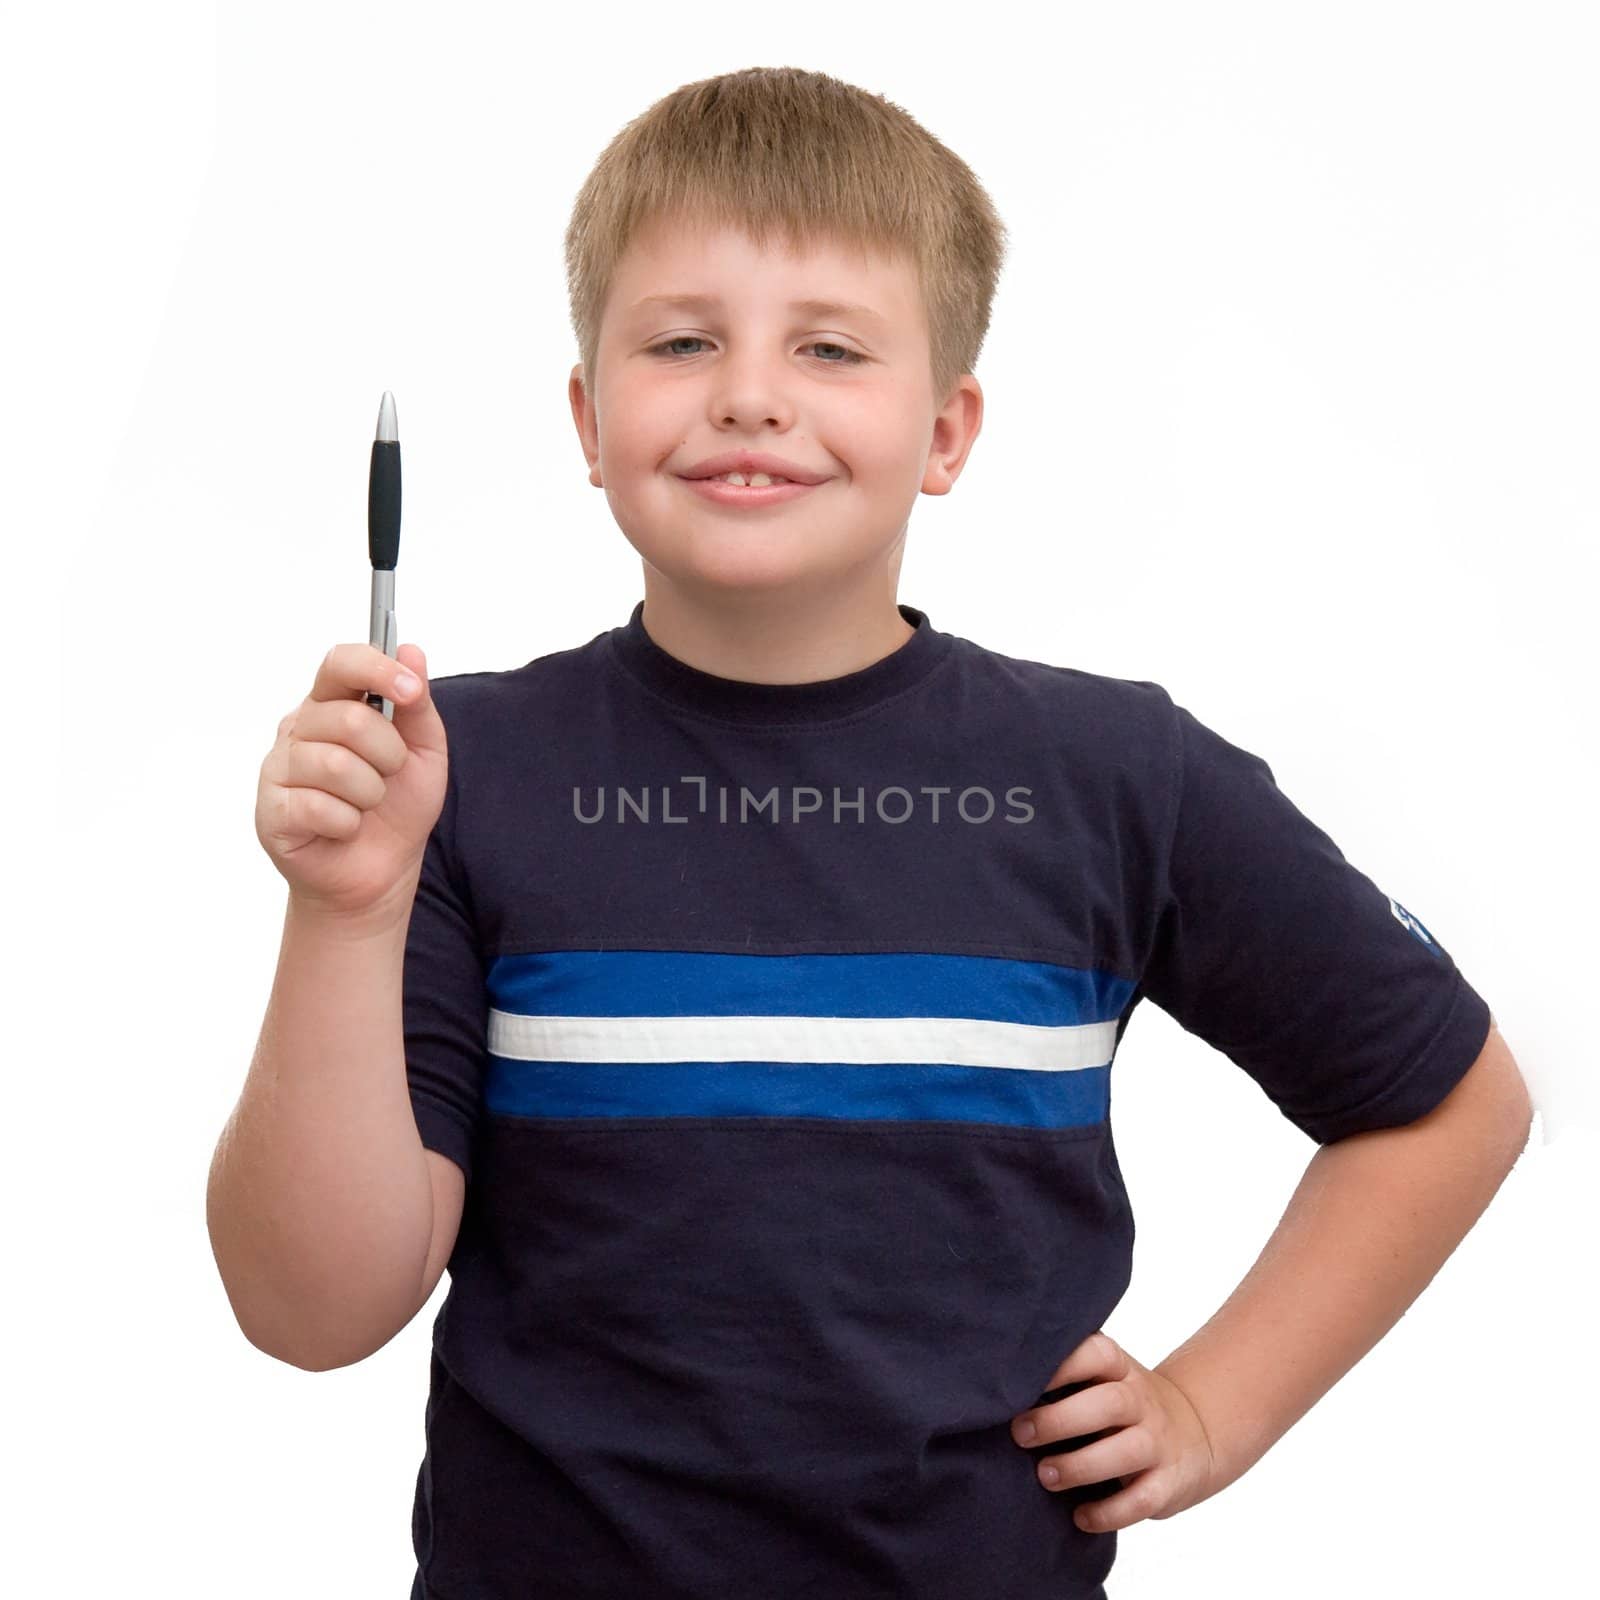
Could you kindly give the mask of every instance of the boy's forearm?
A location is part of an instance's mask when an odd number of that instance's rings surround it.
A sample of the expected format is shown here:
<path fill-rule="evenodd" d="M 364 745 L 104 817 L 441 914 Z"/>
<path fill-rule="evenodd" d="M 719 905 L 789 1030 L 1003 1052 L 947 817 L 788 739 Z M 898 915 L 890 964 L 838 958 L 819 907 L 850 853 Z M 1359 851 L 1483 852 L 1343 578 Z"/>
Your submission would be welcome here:
<path fill-rule="evenodd" d="M 355 1361 L 385 1341 L 416 1309 L 432 1227 L 431 1184 L 405 1077 L 401 988 L 410 897 L 395 911 L 356 923 L 310 914 L 290 897 L 272 994 L 243 1092 L 218 1142 L 207 1188 L 207 1220 L 214 1254 L 239 1326 L 258 1347 L 292 1364 L 318 1367 Z"/>
<path fill-rule="evenodd" d="M 1396 1323 L 1485 1210 L 1525 1145 L 1532 1114 L 1518 1075 L 1514 1091 L 1484 1071 L 1428 1116 L 1411 1125 L 1362 1134 L 1319 1148 L 1266 1247 L 1246 1278 L 1213 1319 L 1154 1369 L 1181 1388 L 1206 1428 L 1217 1469 L 1213 1493 L 1240 1477 Z M 1485 1055 L 1506 1049 L 1493 1031 Z"/>

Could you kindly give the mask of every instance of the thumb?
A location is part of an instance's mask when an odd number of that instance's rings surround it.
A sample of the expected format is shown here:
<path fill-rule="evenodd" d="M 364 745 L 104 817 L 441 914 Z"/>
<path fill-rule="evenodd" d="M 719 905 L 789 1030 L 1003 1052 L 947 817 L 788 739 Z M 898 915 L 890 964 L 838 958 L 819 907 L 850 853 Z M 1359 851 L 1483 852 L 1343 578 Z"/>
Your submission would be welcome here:
<path fill-rule="evenodd" d="M 414 644 L 406 643 L 397 646 L 395 659 L 399 665 L 409 670 L 421 680 L 425 692 L 428 688 L 426 658 L 420 647 Z M 419 703 L 423 696 L 418 696 L 411 704 Z"/>
<path fill-rule="evenodd" d="M 397 646 L 395 658 L 398 664 L 411 672 L 421 682 L 419 691 L 407 699 L 394 701 L 394 720 L 409 746 L 443 750 L 445 746 L 442 722 L 432 698 L 425 654 L 418 645 L 408 643 Z"/>

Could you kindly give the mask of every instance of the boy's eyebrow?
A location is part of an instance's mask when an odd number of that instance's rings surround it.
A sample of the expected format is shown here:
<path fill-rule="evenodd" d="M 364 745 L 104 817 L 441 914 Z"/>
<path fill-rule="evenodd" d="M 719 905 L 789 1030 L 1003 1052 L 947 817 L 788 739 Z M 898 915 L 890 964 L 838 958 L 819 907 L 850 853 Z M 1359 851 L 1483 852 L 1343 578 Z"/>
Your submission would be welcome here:
<path fill-rule="evenodd" d="M 888 321 L 882 314 L 865 305 L 820 299 L 805 299 L 790 302 L 790 309 L 813 316 L 851 315 L 864 317 L 884 324 Z M 680 293 L 646 296 L 629 307 L 630 312 L 654 305 L 699 310 L 717 309 L 721 304 L 718 297 L 700 294 Z"/>

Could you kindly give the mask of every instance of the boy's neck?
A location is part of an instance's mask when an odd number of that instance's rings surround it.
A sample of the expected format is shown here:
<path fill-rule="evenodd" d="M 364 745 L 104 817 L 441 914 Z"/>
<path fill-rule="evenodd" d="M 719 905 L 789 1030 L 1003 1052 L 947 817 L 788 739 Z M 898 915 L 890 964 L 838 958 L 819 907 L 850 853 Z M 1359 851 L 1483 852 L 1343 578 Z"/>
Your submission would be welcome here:
<path fill-rule="evenodd" d="M 829 680 L 862 670 L 900 648 L 915 630 L 900 613 L 892 587 L 884 586 L 845 595 L 826 594 L 804 601 L 782 592 L 701 596 L 646 573 L 642 623 L 651 640 L 669 655 L 705 673 L 746 682 L 784 684 Z"/>

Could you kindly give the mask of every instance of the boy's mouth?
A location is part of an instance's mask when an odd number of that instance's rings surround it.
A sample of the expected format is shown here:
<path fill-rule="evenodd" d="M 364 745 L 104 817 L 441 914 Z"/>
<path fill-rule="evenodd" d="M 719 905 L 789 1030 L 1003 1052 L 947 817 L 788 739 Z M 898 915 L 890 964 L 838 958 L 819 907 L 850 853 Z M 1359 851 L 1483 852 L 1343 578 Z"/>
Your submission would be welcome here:
<path fill-rule="evenodd" d="M 681 481 L 703 498 L 718 504 L 745 507 L 752 509 L 797 498 L 822 486 L 790 482 L 759 486 L 738 485 L 716 478 L 694 479 L 680 477 Z"/>

